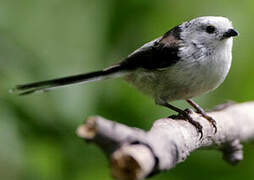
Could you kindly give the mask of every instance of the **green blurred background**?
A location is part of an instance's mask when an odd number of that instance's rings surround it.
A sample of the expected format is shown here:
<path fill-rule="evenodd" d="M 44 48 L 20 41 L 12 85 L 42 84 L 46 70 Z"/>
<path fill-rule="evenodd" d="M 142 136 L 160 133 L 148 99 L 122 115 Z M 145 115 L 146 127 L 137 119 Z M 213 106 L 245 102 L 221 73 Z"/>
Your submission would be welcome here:
<path fill-rule="evenodd" d="M 148 130 L 155 119 L 168 116 L 170 112 L 166 109 L 154 105 L 153 100 L 142 94 L 122 80 L 112 80 L 61 89 L 49 93 L 20 97 L 8 93 L 8 89 L 16 84 L 75 74 L 103 68 L 118 61 L 143 44 L 159 36 L 175 25 L 198 16 L 211 15 L 225 16 L 231 19 L 236 29 L 240 32 L 240 36 L 234 41 L 232 68 L 225 82 L 215 91 L 196 99 L 206 110 L 229 99 L 240 102 L 254 100 L 254 45 L 254 0 L 215 0 L 211 1 L 197 0 L 156 0 L 44 0 L 0 0 L 0 179 L 7 180 L 63 180 L 67 179 L 82 180 L 111 180 L 110 171 L 105 157 L 101 150 L 92 144 L 85 143 L 75 135 L 75 130 L 88 116 L 97 114 L 116 121 Z M 220 151 L 196 151 L 186 161 L 170 171 L 164 172 L 151 178 L 152 180 L 167 179 L 181 180 L 186 179 L 214 179 L 219 180 L 254 179 L 254 152 L 253 145 L 249 144 L 244 147 L 245 158 L 239 165 L 234 167 L 227 164 L 222 160 Z M 182 102 L 173 103 L 184 108 L 186 104 Z"/>

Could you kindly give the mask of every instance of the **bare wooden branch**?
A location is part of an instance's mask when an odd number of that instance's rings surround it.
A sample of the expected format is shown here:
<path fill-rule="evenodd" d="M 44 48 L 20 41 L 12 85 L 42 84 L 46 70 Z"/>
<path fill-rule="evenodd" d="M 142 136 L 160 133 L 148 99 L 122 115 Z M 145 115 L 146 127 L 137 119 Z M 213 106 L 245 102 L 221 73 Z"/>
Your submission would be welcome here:
<path fill-rule="evenodd" d="M 224 160 L 234 165 L 243 159 L 242 145 L 239 143 L 254 139 L 254 102 L 247 102 L 249 103 L 236 104 L 226 107 L 221 106 L 214 111 L 208 114 L 216 120 L 218 132 L 214 134 L 212 126 L 203 118 L 198 114 L 193 112 L 192 116 L 196 121 L 200 122 L 203 127 L 203 138 L 201 139 L 195 128 L 185 120 L 168 118 L 156 120 L 151 129 L 147 132 L 140 129 L 129 127 L 125 125 L 108 120 L 98 116 L 90 117 L 85 124 L 80 126 L 77 130 L 78 136 L 86 140 L 98 144 L 108 156 L 110 160 L 111 170 L 113 177 L 120 180 L 130 180 L 143 179 L 161 171 L 170 169 L 174 167 L 179 163 L 185 160 L 190 153 L 195 150 L 201 148 L 217 149 L 222 151 Z"/>

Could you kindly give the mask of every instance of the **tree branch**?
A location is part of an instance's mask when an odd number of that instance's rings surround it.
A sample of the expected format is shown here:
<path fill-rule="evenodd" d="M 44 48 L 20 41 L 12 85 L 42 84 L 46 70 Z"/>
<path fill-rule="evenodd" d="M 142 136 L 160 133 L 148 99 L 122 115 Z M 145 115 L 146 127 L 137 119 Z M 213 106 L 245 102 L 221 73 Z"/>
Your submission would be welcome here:
<path fill-rule="evenodd" d="M 85 124 L 80 126 L 77 130 L 78 136 L 88 141 L 95 143 L 102 148 L 110 160 L 111 170 L 113 177 L 120 180 L 131 180 L 142 179 L 164 170 L 170 169 L 174 167 L 179 163 L 185 160 L 192 151 L 202 148 L 217 149 L 222 151 L 224 160 L 234 165 L 243 159 L 242 145 L 239 143 L 254 139 L 254 102 L 249 102 L 240 104 L 223 105 L 208 114 L 216 120 L 218 132 L 214 134 L 214 130 L 207 120 L 203 118 L 198 114 L 193 112 L 191 116 L 203 126 L 203 138 L 201 139 L 195 128 L 189 123 L 176 117 L 161 119 L 155 121 L 152 128 L 147 132 L 140 129 L 129 127 L 125 125 L 108 120 L 98 116 L 90 117 Z"/>

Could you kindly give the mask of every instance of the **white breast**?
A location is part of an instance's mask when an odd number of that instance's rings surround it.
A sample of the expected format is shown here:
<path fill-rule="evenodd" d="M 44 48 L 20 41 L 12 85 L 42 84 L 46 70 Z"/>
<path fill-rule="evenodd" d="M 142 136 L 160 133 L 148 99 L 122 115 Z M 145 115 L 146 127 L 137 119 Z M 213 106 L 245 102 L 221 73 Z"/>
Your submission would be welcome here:
<path fill-rule="evenodd" d="M 223 43 L 216 47 L 211 51 L 207 52 L 204 50 L 203 54 L 196 54 L 197 59 L 193 58 L 193 55 L 185 56 L 187 57 L 163 73 L 161 75 L 160 79 L 164 79 L 164 84 L 160 84 L 157 94 L 160 94 L 169 101 L 191 98 L 208 92 L 216 88 L 223 82 L 229 71 L 231 65 L 232 55 L 231 56 L 232 48 L 232 37 Z M 184 51 L 180 53 L 189 54 L 183 50 Z M 189 49 L 185 49 L 185 51 L 190 51 Z M 194 50 L 190 52 L 195 52 Z"/>

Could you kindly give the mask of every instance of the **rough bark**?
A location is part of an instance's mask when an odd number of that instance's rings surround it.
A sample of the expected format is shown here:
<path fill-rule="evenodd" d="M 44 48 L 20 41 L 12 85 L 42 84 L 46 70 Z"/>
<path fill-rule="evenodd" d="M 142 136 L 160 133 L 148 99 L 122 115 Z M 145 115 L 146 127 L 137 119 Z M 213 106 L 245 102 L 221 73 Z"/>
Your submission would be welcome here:
<path fill-rule="evenodd" d="M 195 128 L 189 123 L 176 117 L 161 119 L 155 121 L 152 128 L 147 132 L 137 128 L 129 127 L 125 125 L 108 120 L 98 116 L 91 117 L 82 125 L 77 129 L 78 136 L 86 140 L 97 144 L 106 154 L 109 158 L 113 177 L 120 180 L 130 180 L 143 179 L 164 170 L 170 169 L 174 167 L 179 163 L 185 160 L 192 151 L 202 148 L 216 149 L 222 151 L 224 160 L 234 165 L 243 159 L 242 145 L 239 143 L 254 139 L 254 102 L 250 102 L 239 104 L 223 105 L 208 114 L 216 120 L 218 133 L 214 134 L 213 128 L 206 119 L 202 118 L 199 114 L 192 112 L 192 116 L 196 121 L 200 122 L 203 127 L 203 138 L 201 139 Z"/>

